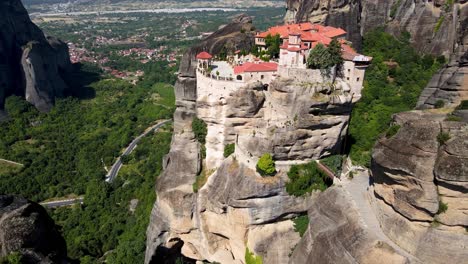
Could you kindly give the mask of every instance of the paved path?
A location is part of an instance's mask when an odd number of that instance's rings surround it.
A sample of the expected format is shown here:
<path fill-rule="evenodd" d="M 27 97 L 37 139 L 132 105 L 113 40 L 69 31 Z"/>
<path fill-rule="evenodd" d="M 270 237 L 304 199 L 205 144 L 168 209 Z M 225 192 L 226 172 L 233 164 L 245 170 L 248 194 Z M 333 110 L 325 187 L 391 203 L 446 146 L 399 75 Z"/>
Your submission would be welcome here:
<path fill-rule="evenodd" d="M 19 166 L 24 166 L 23 164 L 8 160 L 4 159 L 1 159 L 0 157 L 0 161 L 14 165 Z"/>
<path fill-rule="evenodd" d="M 136 148 L 139 141 L 148 134 L 153 131 L 155 131 L 167 123 L 171 121 L 172 120 L 166 120 L 152 126 L 147 129 L 140 135 L 134 139 L 124 151 L 122 155 L 118 157 L 116 161 L 106 176 L 106 182 L 112 182 L 117 176 L 122 166 L 121 157 L 127 155 L 131 154 L 135 148 Z"/>
<path fill-rule="evenodd" d="M 343 185 L 350 194 L 352 198 L 355 202 L 357 206 L 359 212 L 365 225 L 369 228 L 370 232 L 376 234 L 379 240 L 383 241 L 387 243 L 391 246 L 400 254 L 410 259 L 410 260 L 415 258 L 387 237 L 381 228 L 380 223 L 371 205 L 370 200 L 373 195 L 368 189 L 372 189 L 369 173 L 366 169 L 365 171 L 358 171 L 352 180 L 343 180 Z"/>
<path fill-rule="evenodd" d="M 80 197 L 76 198 L 63 200 L 52 201 L 48 202 L 45 202 L 39 203 L 43 206 L 49 208 L 55 208 L 60 207 L 67 206 L 79 203 L 82 204 L 84 199 L 84 197 Z"/>

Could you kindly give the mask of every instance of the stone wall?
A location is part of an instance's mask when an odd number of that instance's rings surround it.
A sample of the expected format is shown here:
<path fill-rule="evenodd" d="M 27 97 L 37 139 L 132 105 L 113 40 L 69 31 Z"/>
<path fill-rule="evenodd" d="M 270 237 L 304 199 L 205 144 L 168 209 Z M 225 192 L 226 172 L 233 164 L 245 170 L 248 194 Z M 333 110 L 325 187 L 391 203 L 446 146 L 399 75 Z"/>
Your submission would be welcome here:
<path fill-rule="evenodd" d="M 213 102 L 225 99 L 230 96 L 230 94 L 237 90 L 241 87 L 245 85 L 244 83 L 235 81 L 214 79 L 206 76 L 198 71 L 197 72 L 197 100 L 207 101 L 208 102 Z"/>

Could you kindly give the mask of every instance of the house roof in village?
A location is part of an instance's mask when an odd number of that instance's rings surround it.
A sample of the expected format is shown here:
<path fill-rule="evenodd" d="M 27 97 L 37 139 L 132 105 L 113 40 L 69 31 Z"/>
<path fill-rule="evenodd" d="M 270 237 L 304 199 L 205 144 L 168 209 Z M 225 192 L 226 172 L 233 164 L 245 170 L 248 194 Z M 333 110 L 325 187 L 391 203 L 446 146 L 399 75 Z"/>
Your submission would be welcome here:
<path fill-rule="evenodd" d="M 199 52 L 201 53 L 197 54 L 196 59 L 209 59 L 213 58 L 213 56 L 207 52 L 203 51 L 204 52 Z"/>
<path fill-rule="evenodd" d="M 238 74 L 246 72 L 270 72 L 277 71 L 278 65 L 279 64 L 271 62 L 255 63 L 247 62 L 239 66 L 235 66 L 234 69 L 234 74 Z"/>

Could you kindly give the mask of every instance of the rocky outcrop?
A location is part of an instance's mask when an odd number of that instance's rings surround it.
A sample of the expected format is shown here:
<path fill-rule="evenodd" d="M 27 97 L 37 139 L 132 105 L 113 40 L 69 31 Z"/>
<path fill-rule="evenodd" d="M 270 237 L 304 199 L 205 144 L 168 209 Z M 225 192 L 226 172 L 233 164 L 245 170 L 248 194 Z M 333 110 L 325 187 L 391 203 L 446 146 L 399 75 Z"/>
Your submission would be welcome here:
<path fill-rule="evenodd" d="M 356 206 L 344 188 L 335 186 L 320 194 L 317 199 L 313 201 L 308 212 L 309 220 L 309 225 L 307 230 L 303 237 L 293 252 L 289 263 L 293 264 L 312 263 L 350 263 L 372 264 L 379 260 L 379 263 L 408 263 L 411 261 L 404 256 L 399 254 L 387 243 L 378 239 L 362 221 Z"/>
<path fill-rule="evenodd" d="M 147 245 L 145 263 L 164 263 L 164 261 L 170 261 L 171 257 L 179 255 L 184 243 L 177 234 L 183 232 L 188 233 L 192 228 L 192 219 L 194 215 L 196 195 L 193 191 L 192 186 L 201 169 L 200 145 L 196 140 L 192 131 L 191 124 L 196 112 L 196 76 L 195 72 L 197 63 L 195 57 L 200 51 L 207 51 L 213 54 L 217 54 L 225 47 L 233 49 L 241 49 L 250 50 L 253 40 L 251 18 L 241 14 L 229 24 L 217 31 L 199 44 L 188 50 L 181 62 L 178 80 L 175 86 L 176 100 L 176 110 L 174 116 L 174 133 L 170 152 L 165 159 L 164 171 L 157 182 L 157 199 L 152 211 L 150 223 L 147 232 Z"/>
<path fill-rule="evenodd" d="M 21 95 L 28 101 L 34 105 L 41 111 L 48 111 L 52 106 L 56 97 L 62 96 L 67 86 L 61 77 L 62 74 L 70 70 L 71 64 L 68 52 L 68 48 L 66 44 L 55 38 L 46 38 L 43 33 L 36 25 L 32 23 L 20 0 L 8 0 L 0 2 L 0 16 L 3 18 L 0 21 L 0 112 L 3 107 L 5 97 L 12 94 Z"/>
<path fill-rule="evenodd" d="M 455 39 L 455 52 L 450 56 L 449 63 L 436 74 L 433 77 L 422 93 L 418 101 L 417 106 L 420 109 L 434 108 L 434 105 L 439 101 L 443 101 L 445 106 L 452 107 L 456 106 L 463 100 L 468 100 L 468 78 L 466 77 L 468 74 L 468 4 L 466 3 L 462 5 L 456 5 L 454 9 L 457 13 L 457 17 L 453 20 L 455 24 L 452 28 L 458 28 Z"/>
<path fill-rule="evenodd" d="M 207 165 L 211 170 L 217 167 L 223 159 L 223 151 L 226 144 L 236 143 L 236 154 L 239 160 L 254 169 L 258 158 L 265 153 L 271 153 L 278 164 L 300 162 L 316 159 L 340 151 L 342 140 L 345 135 L 352 107 L 353 96 L 347 83 L 340 79 L 336 79 L 334 87 L 330 85 L 332 80 L 314 83 L 303 82 L 287 78 L 280 78 L 273 81 L 266 90 L 262 83 L 254 83 L 241 88 L 234 92 L 225 100 L 211 100 L 207 97 L 201 97 L 197 99 L 197 115 L 207 123 L 208 127 L 207 144 Z"/>
<path fill-rule="evenodd" d="M 361 38 L 367 32 L 378 27 L 384 27 L 389 32 L 395 35 L 399 35 L 407 30 L 411 35 L 411 41 L 416 49 L 423 53 L 431 53 L 435 55 L 443 55 L 447 57 L 452 54 L 457 45 L 457 37 L 461 31 L 466 30 L 465 13 L 467 8 L 466 1 L 460 1 L 456 3 L 445 1 L 401 0 L 328 0 L 287 0 L 288 11 L 285 20 L 318 22 L 337 27 L 341 27 L 348 31 L 348 39 L 353 42 L 353 46 L 359 49 L 361 45 Z"/>
<path fill-rule="evenodd" d="M 359 50 L 361 45 L 360 22 L 361 16 L 360 12 L 361 8 L 361 0 L 287 0 L 287 9 L 286 20 L 299 22 L 308 21 L 315 23 L 320 23 L 336 27 L 340 27 L 348 31 L 347 40 L 353 42 L 353 47 Z"/>
<path fill-rule="evenodd" d="M 195 55 L 203 49 L 215 54 L 225 47 L 231 50 L 244 49 L 249 50 L 251 45 L 250 20 L 242 16 L 185 54 L 176 88 L 177 108 L 174 117 L 174 136 L 170 152 L 165 159 L 165 169 L 157 183 L 157 197 L 147 234 L 148 238 L 146 256 L 146 263 L 163 263 L 178 254 L 193 260 L 227 263 L 244 263 L 246 248 L 263 258 L 264 263 L 287 263 L 293 246 L 300 240 L 299 235 L 294 230 L 291 219 L 307 211 L 309 202 L 315 195 L 299 198 L 286 194 L 285 184 L 287 180 L 286 169 L 291 163 L 303 162 L 339 151 L 348 123 L 353 100 L 361 94 L 353 94 L 349 85 L 341 79 L 310 82 L 295 78 L 280 78 L 265 86 L 260 82 L 248 84 L 221 98 L 208 95 L 197 96 L 196 83 L 204 80 L 195 78 Z M 263 178 L 254 170 L 257 159 L 265 152 L 271 153 L 277 162 L 278 173 L 275 177 Z M 194 115 L 206 122 L 208 129 L 206 140 L 206 159 L 201 159 L 200 144 L 194 139 L 191 122 Z M 192 187 L 197 177 L 208 177 L 206 184 L 195 194 Z M 232 143 L 236 145 L 235 153 L 227 159 L 223 156 L 224 146 Z"/>
<path fill-rule="evenodd" d="M 378 208 L 382 229 L 390 239 L 425 263 L 444 263 L 446 259 L 456 262 L 463 262 L 468 256 L 466 249 L 468 245 L 468 238 L 465 231 L 468 226 L 467 210 L 468 206 L 468 154 L 467 149 L 468 135 L 467 131 L 468 127 L 466 122 L 445 121 L 445 115 L 428 112 L 414 111 L 395 115 L 394 122 L 401 127 L 396 135 L 390 138 L 383 138 L 379 140 L 374 149 L 372 163 L 372 170 L 375 194 L 378 199 Z M 440 136 L 444 134 L 449 136 L 444 139 Z"/>
<path fill-rule="evenodd" d="M 66 254 L 66 243 L 56 228 L 54 222 L 47 214 L 46 210 L 40 205 L 20 197 L 8 195 L 0 195 L 0 258 L 15 252 L 19 253 L 22 257 L 22 263 L 67 263 Z"/>

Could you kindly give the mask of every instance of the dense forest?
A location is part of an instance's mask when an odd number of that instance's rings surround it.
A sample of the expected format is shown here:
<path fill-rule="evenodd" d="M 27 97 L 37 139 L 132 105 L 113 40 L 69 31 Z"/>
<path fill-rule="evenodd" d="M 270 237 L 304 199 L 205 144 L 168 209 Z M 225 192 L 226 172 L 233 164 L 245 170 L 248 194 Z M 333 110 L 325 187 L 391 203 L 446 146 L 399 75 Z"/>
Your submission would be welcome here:
<path fill-rule="evenodd" d="M 85 65 L 68 81 L 76 86 L 70 97 L 57 100 L 56 105 L 51 112 L 46 114 L 40 113 L 23 99 L 15 96 L 9 97 L 6 102 L 6 109 L 12 118 L 7 122 L 3 123 L 0 132 L 0 157 L 17 162 L 24 165 L 0 170 L 0 193 L 20 194 L 32 200 L 39 202 L 47 199 L 81 195 L 85 196 L 84 205 L 49 211 L 60 227 L 67 242 L 69 256 L 73 259 L 85 263 L 93 263 L 105 254 L 110 263 L 142 263 L 145 244 L 145 231 L 149 218 L 149 214 L 155 198 L 154 183 L 161 170 L 162 157 L 168 152 L 172 133 L 169 126 L 148 136 L 142 140 L 123 168 L 116 181 L 111 184 L 105 182 L 105 166 L 109 168 L 124 147 L 128 145 L 132 139 L 158 120 L 171 118 L 175 107 L 175 98 L 172 85 L 175 79 L 175 68 L 168 68 L 166 62 L 152 62 L 145 67 L 145 75 L 135 86 L 123 80 L 114 79 L 101 75 L 100 71 L 90 65 Z"/>
<path fill-rule="evenodd" d="M 420 55 L 409 45 L 410 34 L 402 34 L 398 39 L 380 29 L 364 35 L 363 53 L 373 57 L 372 65 L 367 69 L 361 99 L 354 107 L 350 123 L 348 145 L 350 145 L 350 156 L 355 163 L 366 166 L 370 166 L 371 152 L 376 141 L 390 126 L 392 114 L 413 109 L 421 92 L 432 76 L 445 62 L 445 57 L 436 58 L 430 55 Z"/>

